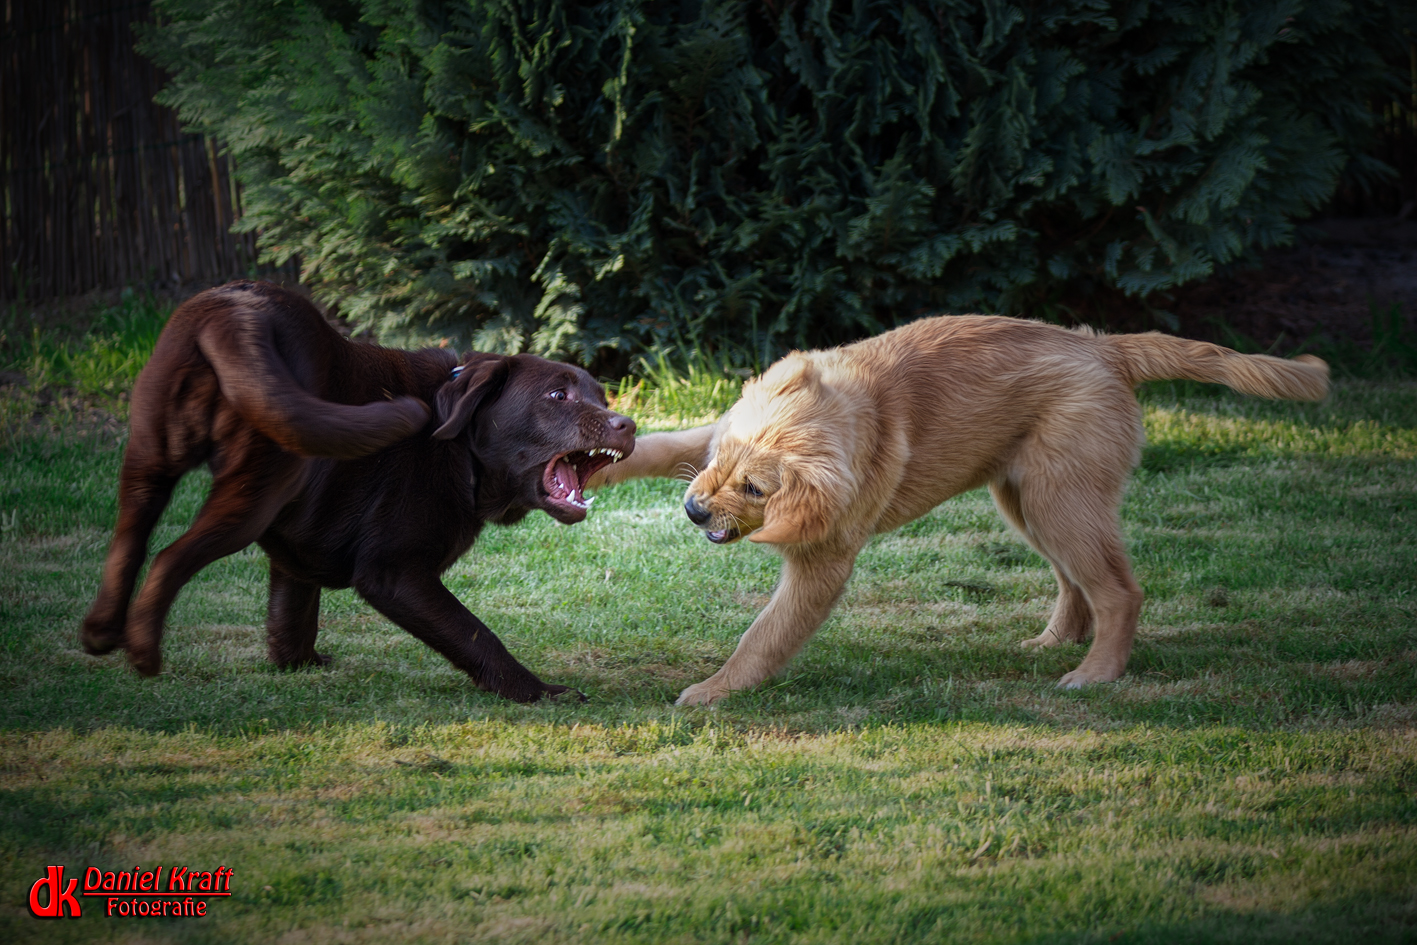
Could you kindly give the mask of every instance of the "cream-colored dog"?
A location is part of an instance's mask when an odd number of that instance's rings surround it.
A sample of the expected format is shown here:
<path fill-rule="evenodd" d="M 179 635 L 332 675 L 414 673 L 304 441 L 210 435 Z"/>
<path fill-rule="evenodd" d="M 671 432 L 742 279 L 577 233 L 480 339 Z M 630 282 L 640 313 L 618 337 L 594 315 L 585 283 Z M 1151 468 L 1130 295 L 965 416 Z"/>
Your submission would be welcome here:
<path fill-rule="evenodd" d="M 678 704 L 704 704 L 761 682 L 782 668 L 824 621 L 846 584 L 858 554 L 871 537 L 915 520 L 949 497 L 987 484 L 1003 517 L 1053 566 L 1060 594 L 1047 628 L 1024 646 L 1051 646 L 1095 638 L 1083 662 L 1059 681 L 1065 687 L 1115 680 L 1126 670 L 1143 595 L 1132 574 L 1119 529 L 1118 508 L 1127 477 L 1138 461 L 1144 432 L 1133 388 L 1142 381 L 1181 378 L 1224 384 L 1252 396 L 1321 400 L 1328 390 L 1328 367 L 1312 355 L 1286 361 L 1154 333 L 1110 336 L 1006 317 L 948 316 L 927 319 L 840 349 L 791 353 L 745 387 L 741 399 L 713 426 L 641 437 L 632 456 L 600 473 L 596 484 L 694 471 L 684 504 L 689 517 L 716 544 L 746 538 L 779 547 L 784 563 L 782 577 L 771 599 L 719 672 L 682 692 Z"/>

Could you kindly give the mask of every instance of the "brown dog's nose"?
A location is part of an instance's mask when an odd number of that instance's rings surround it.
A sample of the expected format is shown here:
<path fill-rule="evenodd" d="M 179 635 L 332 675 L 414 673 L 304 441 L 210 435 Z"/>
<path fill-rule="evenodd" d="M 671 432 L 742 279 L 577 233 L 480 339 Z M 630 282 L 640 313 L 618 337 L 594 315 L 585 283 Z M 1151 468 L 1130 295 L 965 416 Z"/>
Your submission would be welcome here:
<path fill-rule="evenodd" d="M 702 525 L 708 521 L 711 517 L 712 513 L 702 507 L 692 495 L 685 499 L 684 507 L 687 515 L 694 524 L 698 525 Z"/>
<path fill-rule="evenodd" d="M 617 433 L 622 433 L 628 436 L 633 436 L 636 431 L 636 424 L 630 417 L 618 414 L 612 413 L 608 423 L 611 430 Z"/>

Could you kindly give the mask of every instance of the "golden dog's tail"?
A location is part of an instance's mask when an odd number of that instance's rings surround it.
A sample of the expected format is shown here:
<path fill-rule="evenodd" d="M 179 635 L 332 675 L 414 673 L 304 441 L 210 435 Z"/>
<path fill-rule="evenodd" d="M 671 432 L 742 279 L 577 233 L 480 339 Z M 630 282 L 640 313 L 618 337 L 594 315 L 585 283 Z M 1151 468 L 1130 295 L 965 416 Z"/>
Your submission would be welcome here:
<path fill-rule="evenodd" d="M 1186 379 L 1222 384 L 1242 393 L 1268 398 L 1317 401 L 1326 397 L 1329 387 L 1329 367 L 1323 360 L 1311 355 L 1301 355 L 1293 359 L 1283 359 L 1265 355 L 1243 354 L 1214 344 L 1179 338 L 1154 332 L 1101 337 L 1132 386 L 1150 380 Z"/>

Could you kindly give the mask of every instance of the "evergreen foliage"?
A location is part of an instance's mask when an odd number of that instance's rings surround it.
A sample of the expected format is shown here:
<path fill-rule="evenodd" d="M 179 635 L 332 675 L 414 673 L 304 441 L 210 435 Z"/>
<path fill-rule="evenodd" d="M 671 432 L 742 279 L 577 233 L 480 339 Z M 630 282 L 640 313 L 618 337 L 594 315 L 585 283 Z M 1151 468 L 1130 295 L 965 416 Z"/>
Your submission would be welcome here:
<path fill-rule="evenodd" d="M 1044 0 L 1020 5 L 988 0 L 601 0 L 159 0 L 164 24 L 147 35 L 144 50 L 175 75 L 165 95 L 191 127 L 216 135 L 235 153 L 245 187 L 246 227 L 260 229 L 267 260 L 303 259 L 306 281 L 349 316 L 395 339 L 441 334 L 481 347 L 592 360 L 609 352 L 670 345 L 731 349 L 762 362 L 786 347 L 835 343 L 937 311 L 1041 311 L 1038 304 L 1070 286 L 1097 285 L 1141 297 L 1203 276 L 1250 251 L 1288 242 L 1297 220 L 1324 203 L 1343 169 L 1363 180 L 1384 170 L 1360 157 L 1372 120 L 1367 101 L 1394 79 L 1385 68 L 1417 4 L 1328 0 Z"/>

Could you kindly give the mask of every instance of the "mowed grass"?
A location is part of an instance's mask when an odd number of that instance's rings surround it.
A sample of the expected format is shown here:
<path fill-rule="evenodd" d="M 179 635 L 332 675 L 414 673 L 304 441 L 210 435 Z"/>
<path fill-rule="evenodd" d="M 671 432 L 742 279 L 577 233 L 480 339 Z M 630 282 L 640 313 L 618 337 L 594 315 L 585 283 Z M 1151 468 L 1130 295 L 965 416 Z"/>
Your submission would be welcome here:
<path fill-rule="evenodd" d="M 1144 390 L 1150 441 L 1121 513 L 1137 573 L 1148 597 L 1128 674 L 1117 683 L 1064 692 L 1053 685 L 1086 649 L 1019 650 L 1043 626 L 1055 593 L 1046 564 L 1009 532 L 982 492 L 967 494 L 869 546 L 837 611 L 780 679 L 706 709 L 674 709 L 673 696 L 720 665 L 772 590 L 779 562 L 758 545 L 710 546 L 682 516 L 680 483 L 647 481 L 604 491 L 587 523 L 564 528 L 538 513 L 514 529 L 490 529 L 445 581 L 537 673 L 586 691 L 586 704 L 511 705 L 476 690 L 443 660 L 344 590 L 325 593 L 321 648 L 336 658 L 328 670 L 278 673 L 264 663 L 265 558 L 254 549 L 212 565 L 185 589 L 170 618 L 164 675 L 150 681 L 78 649 L 76 627 L 93 594 L 112 522 L 120 440 L 92 425 L 16 436 L 0 458 L 0 904 L 4 941 L 357 942 L 1411 942 L 1417 930 L 1417 384 L 1346 382 L 1322 405 L 1272 404 L 1185 384 Z M 233 892 L 202 919 L 116 919 L 91 906 L 80 921 L 36 921 L 24 906 L 30 885 L 53 863 L 82 868 L 234 867 Z M 202 498 L 204 480 L 189 477 L 154 540 L 154 549 L 176 538 Z"/>

